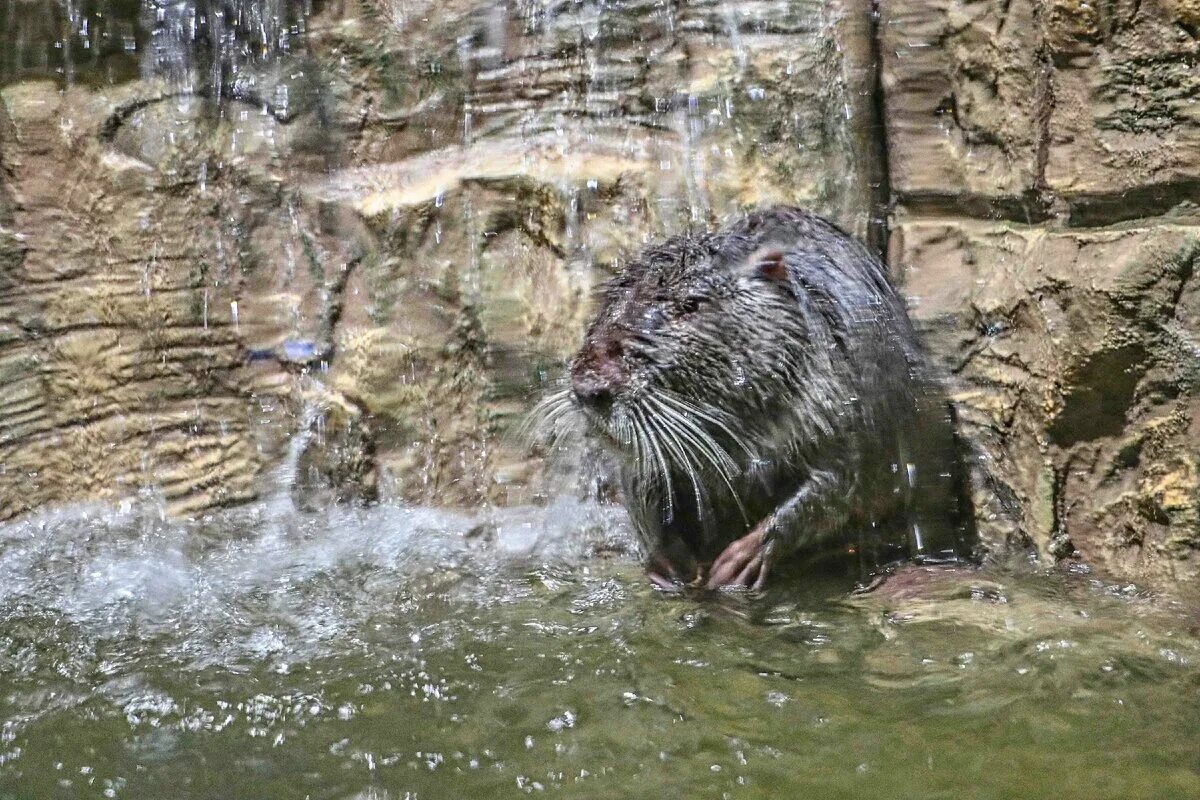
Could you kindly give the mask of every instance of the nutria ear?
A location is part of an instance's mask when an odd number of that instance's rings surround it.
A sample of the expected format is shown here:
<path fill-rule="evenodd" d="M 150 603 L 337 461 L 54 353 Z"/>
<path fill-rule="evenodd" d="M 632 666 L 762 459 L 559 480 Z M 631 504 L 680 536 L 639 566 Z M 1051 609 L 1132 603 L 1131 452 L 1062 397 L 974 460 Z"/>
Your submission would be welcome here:
<path fill-rule="evenodd" d="M 788 281 L 788 275 L 785 260 L 785 253 L 777 250 L 772 250 L 754 254 L 754 271 L 760 276 L 770 280 L 784 282 Z"/>

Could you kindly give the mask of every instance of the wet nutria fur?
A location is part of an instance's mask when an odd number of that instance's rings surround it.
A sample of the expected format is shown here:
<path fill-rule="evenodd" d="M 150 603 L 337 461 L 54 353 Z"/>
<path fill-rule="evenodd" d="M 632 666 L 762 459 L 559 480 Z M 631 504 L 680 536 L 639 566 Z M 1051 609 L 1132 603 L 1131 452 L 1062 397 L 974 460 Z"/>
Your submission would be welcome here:
<path fill-rule="evenodd" d="M 581 419 L 617 458 L 625 501 L 648 553 L 650 577 L 659 585 L 693 581 L 715 586 L 761 586 L 772 566 L 795 553 L 870 551 L 874 564 L 906 557 L 946 558 L 964 550 L 963 529 L 956 517 L 957 469 L 947 403 L 936 390 L 925 353 L 882 263 L 837 226 L 797 208 L 778 207 L 746 215 L 717 232 L 679 236 L 647 248 L 605 285 L 597 313 L 570 368 L 571 386 L 542 405 L 546 420 Z"/>

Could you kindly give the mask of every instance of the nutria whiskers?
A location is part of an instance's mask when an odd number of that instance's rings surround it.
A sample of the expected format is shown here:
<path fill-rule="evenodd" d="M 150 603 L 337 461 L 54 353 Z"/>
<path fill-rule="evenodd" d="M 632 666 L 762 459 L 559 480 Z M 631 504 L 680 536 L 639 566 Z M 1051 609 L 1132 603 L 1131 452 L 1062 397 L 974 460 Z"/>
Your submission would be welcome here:
<path fill-rule="evenodd" d="M 876 564 L 901 557 L 942 558 L 963 551 L 962 531 L 955 518 L 956 466 L 947 404 L 936 390 L 927 357 L 882 263 L 850 236 L 826 220 L 796 208 L 778 207 L 745 215 L 718 232 L 678 236 L 644 250 L 604 287 L 597 312 L 570 367 L 570 388 L 545 400 L 538 411 L 547 425 L 580 418 L 617 458 L 625 503 L 647 550 L 651 580 L 663 587 L 684 582 L 761 587 L 773 566 L 796 552 L 869 551 Z"/>

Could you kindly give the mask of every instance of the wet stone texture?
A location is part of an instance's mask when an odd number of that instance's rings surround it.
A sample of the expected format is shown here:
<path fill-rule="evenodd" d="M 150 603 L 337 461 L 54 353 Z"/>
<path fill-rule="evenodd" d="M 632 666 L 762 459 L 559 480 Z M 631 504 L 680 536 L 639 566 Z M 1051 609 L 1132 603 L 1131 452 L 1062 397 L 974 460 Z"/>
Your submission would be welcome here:
<path fill-rule="evenodd" d="M 221 51 L 209 19 L 221 4 L 171 7 L 156 17 L 99 1 L 77 10 L 91 27 L 56 43 L 72 19 L 51 0 L 40 0 L 41 22 L 0 29 L 4 49 L 2 279 L 0 364 L 6 389 L 0 408 L 0 517 L 13 517 L 40 506 L 160 491 L 172 512 L 184 514 L 288 490 L 308 504 L 365 495 L 455 506 L 530 500 L 542 469 L 507 434 L 578 344 L 591 288 L 647 240 L 714 221 L 739 208 L 783 200 L 812 205 L 865 235 L 872 190 L 862 176 L 880 171 L 871 142 L 855 125 L 872 111 L 865 15 L 823 3 L 576 6 L 482 3 L 329 2 L 308 18 L 288 12 L 289 27 L 255 17 L 264 4 L 227 2 Z M 140 69 L 130 70 L 130 52 L 115 40 L 142 53 Z"/>
<path fill-rule="evenodd" d="M 870 186 L 862 177 L 878 169 L 869 141 L 854 125 L 871 112 L 864 18 L 834 4 L 794 3 L 569 6 L 456 3 L 399 9 L 368 4 L 347 19 L 312 22 L 313 40 L 336 90 L 345 164 L 305 186 L 310 196 L 356 213 L 372 236 L 373 250 L 348 284 L 346 308 L 338 328 L 329 386 L 361 403 L 373 420 L 383 492 L 411 501 L 440 503 L 523 502 L 541 494 L 541 465 L 505 437 L 578 345 L 593 287 L 646 242 L 689 227 L 704 226 L 739 208 L 784 201 L 813 205 L 864 234 L 869 230 Z"/>
<path fill-rule="evenodd" d="M 1195 269 L 1200 262 L 1200 51 L 1195 4 L 1174 1 L 1088 3 L 1015 1 L 1001 3 L 885 2 L 880 30 L 894 215 L 889 253 L 935 346 L 954 374 L 957 406 L 964 431 L 976 447 L 976 489 L 980 527 L 992 541 L 1028 542 L 1050 560 L 1074 554 L 1115 574 L 1159 584 L 1193 579 L 1200 571 L 1200 485 L 1197 474 L 1200 338 Z"/>
<path fill-rule="evenodd" d="M 1200 307 L 1193 275 L 1200 234 L 1200 19 L 1191 0 L 884 2 L 875 21 L 869 1 L 573 5 L 358 0 L 324 3 L 275 32 L 231 0 L 229 18 L 270 36 L 217 58 L 170 26 L 105 3 L 84 3 L 90 40 L 69 36 L 67 53 L 52 42 L 69 20 L 54 1 L 41 0 L 45 23 L 0 31 L 0 381 L 0 519 L 43 506 L 158 491 L 179 515 L 282 492 L 312 504 L 374 495 L 450 506 L 526 502 L 548 496 L 544 465 L 514 444 L 510 431 L 578 344 L 592 288 L 645 242 L 780 200 L 810 206 L 881 246 L 890 210 L 888 253 L 952 378 L 963 430 L 975 449 L 977 514 L 988 541 L 1034 547 L 1049 559 L 1077 554 L 1117 574 L 1155 581 L 1194 577 L 1200 569 L 1195 381 L 1200 353 Z"/>
<path fill-rule="evenodd" d="M 172 512 L 184 514 L 257 497 L 287 449 L 283 440 L 302 421 L 300 365 L 322 358 L 333 317 L 329 290 L 354 263 L 354 242 L 342 225 L 329 237 L 337 215 L 289 187 L 287 166 L 272 164 L 275 154 L 244 149 L 229 156 L 239 124 L 211 120 L 196 98 L 176 96 L 159 85 L 125 84 L 103 93 L 26 81 L 3 90 L 4 227 L 0 303 L 0 363 L 5 391 L 0 404 L 0 517 L 10 517 L 47 504 L 114 499 L 144 490 L 160 492 Z"/>
<path fill-rule="evenodd" d="M 1194 3 L 1165 1 L 1092 3 L 1063 0 L 986 2 L 922 1 L 881 3 L 880 44 L 893 198 L 910 212 L 949 212 L 1030 222 L 1055 221 L 1074 226 L 1100 225 L 1164 213 L 1200 195 L 1200 51 Z"/>

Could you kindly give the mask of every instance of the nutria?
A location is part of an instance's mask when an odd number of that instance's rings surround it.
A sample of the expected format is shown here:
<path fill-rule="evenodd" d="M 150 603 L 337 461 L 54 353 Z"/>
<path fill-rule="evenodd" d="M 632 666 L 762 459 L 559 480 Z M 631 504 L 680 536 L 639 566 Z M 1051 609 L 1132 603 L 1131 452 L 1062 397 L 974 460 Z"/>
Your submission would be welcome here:
<path fill-rule="evenodd" d="M 748 214 L 716 232 L 681 235 L 645 249 L 603 287 L 596 315 L 570 367 L 570 387 L 543 402 L 542 418 L 555 423 L 579 418 L 616 458 L 625 503 L 646 549 L 649 576 L 657 585 L 762 586 L 773 566 L 798 553 L 869 553 L 873 565 L 906 557 L 934 560 L 964 552 L 964 530 L 956 518 L 957 470 L 947 402 L 938 394 L 929 361 L 883 264 L 845 231 L 818 216 L 796 208 L 778 207 Z"/>

